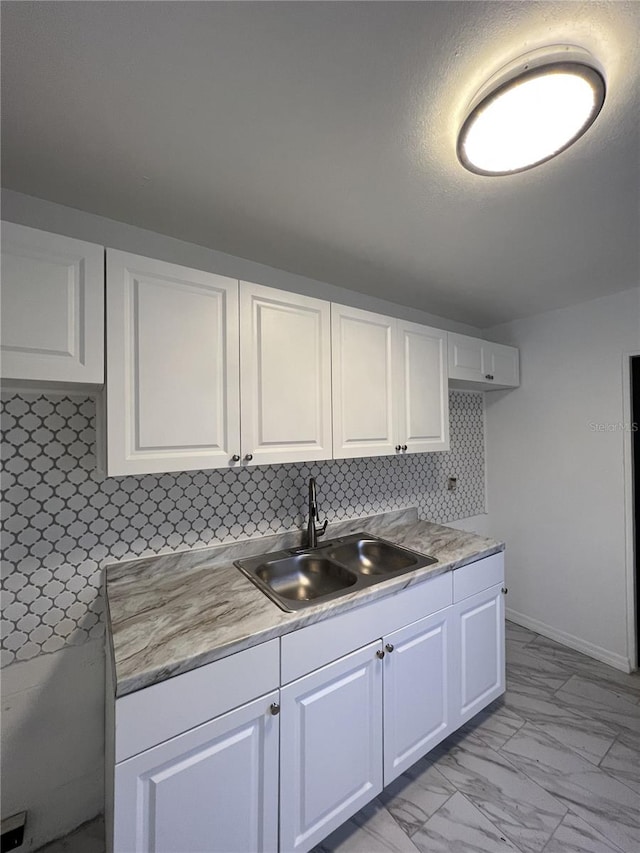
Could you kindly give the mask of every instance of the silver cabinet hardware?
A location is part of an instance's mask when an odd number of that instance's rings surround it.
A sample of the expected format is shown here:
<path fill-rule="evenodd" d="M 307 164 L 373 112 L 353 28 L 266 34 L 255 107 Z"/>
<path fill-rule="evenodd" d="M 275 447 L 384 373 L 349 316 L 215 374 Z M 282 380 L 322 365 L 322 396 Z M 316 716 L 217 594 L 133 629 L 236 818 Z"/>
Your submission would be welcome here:
<path fill-rule="evenodd" d="M 270 711 L 272 715 L 278 715 L 280 711 L 280 706 L 279 704 L 274 702 L 270 706 Z"/>
<path fill-rule="evenodd" d="M 403 452 L 406 452 L 408 448 L 408 447 L 405 443 L 401 448 Z"/>
<path fill-rule="evenodd" d="M 245 455 L 244 459 L 248 462 L 252 460 L 253 459 L 253 455 L 250 453 L 249 453 Z"/>
<path fill-rule="evenodd" d="M 389 643 L 385 646 L 387 652 L 391 653 L 394 649 L 394 645 Z"/>
<path fill-rule="evenodd" d="M 240 457 L 238 454 L 234 454 L 232 457 L 232 461 L 234 462 L 238 462 L 240 461 Z"/>
<path fill-rule="evenodd" d="M 501 591 L 504 595 L 508 594 L 508 588 L 504 587 L 502 587 Z"/>
<path fill-rule="evenodd" d="M 494 379 L 494 375 L 490 374 L 486 374 L 485 377 L 488 380 L 492 380 Z"/>
<path fill-rule="evenodd" d="M 376 652 L 376 656 L 380 659 L 383 659 L 385 655 L 385 652 L 381 649 Z"/>
<path fill-rule="evenodd" d="M 401 445 L 397 444 L 395 447 L 396 452 L 400 452 L 401 450 Z"/>

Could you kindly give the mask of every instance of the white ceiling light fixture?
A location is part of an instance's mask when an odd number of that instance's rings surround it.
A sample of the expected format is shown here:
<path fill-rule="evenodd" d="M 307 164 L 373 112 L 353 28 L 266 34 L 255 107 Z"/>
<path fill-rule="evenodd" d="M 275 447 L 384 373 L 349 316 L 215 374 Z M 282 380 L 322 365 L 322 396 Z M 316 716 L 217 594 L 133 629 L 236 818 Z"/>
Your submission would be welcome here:
<path fill-rule="evenodd" d="M 533 51 L 511 63 L 496 74 L 482 87 L 473 100 L 459 134 L 457 150 L 460 162 L 470 171 L 483 175 L 506 175 L 524 171 L 545 162 L 568 148 L 593 124 L 603 105 L 605 96 L 604 75 L 589 52 L 575 46 L 561 45 Z"/>

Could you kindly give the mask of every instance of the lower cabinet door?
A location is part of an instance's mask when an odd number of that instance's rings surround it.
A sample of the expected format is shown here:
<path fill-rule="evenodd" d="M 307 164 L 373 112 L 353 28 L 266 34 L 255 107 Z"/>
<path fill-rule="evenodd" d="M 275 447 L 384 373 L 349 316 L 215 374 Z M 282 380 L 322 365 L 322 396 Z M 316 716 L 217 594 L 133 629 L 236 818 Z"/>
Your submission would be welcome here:
<path fill-rule="evenodd" d="M 448 682 L 451 664 L 451 648 L 449 632 L 450 607 L 386 636 L 383 641 L 385 650 L 384 671 L 384 784 L 387 785 L 447 736 L 451 731 Z"/>
<path fill-rule="evenodd" d="M 452 722 L 455 729 L 470 719 L 505 691 L 505 640 L 504 597 L 502 593 L 502 583 L 491 587 L 459 602 L 453 606 L 453 626 L 454 658 L 457 663 L 451 685 L 451 701 L 454 718 Z"/>
<path fill-rule="evenodd" d="M 114 815 L 114 853 L 246 853 L 250 851 L 276 851 L 278 847 L 278 786 L 279 717 L 271 714 L 271 703 L 278 703 L 278 690 L 271 693 L 116 765 Z"/>
<path fill-rule="evenodd" d="M 281 851 L 307 851 L 382 791 L 382 672 L 384 662 L 378 655 L 382 648 L 378 640 L 292 683 L 281 689 L 280 837 Z"/>

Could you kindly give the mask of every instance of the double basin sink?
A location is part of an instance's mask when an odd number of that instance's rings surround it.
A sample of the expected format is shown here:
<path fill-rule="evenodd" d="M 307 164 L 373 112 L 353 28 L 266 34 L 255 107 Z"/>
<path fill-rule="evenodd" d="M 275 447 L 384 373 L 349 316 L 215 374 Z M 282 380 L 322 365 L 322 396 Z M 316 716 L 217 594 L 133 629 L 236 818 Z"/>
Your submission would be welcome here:
<path fill-rule="evenodd" d="M 258 588 L 284 610 L 289 612 L 320 603 L 369 587 L 388 579 L 436 563 L 437 559 L 399 546 L 377 537 L 361 532 L 328 541 L 313 549 L 298 549 L 273 552 L 238 561 L 234 563 Z"/>

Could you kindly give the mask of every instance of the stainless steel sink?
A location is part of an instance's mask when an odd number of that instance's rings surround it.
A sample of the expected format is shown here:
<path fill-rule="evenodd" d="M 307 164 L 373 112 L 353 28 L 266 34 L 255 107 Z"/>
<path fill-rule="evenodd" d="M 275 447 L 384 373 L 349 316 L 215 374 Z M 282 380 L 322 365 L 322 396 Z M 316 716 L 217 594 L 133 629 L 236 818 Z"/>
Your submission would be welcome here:
<path fill-rule="evenodd" d="M 234 564 L 283 610 L 291 611 L 331 600 L 342 595 L 366 588 L 392 577 L 436 563 L 437 559 L 402 547 L 363 532 L 327 541 L 321 547 L 274 552 L 238 561 Z"/>
<path fill-rule="evenodd" d="M 255 570 L 255 576 L 282 598 L 297 601 L 310 601 L 350 587 L 357 582 L 357 576 L 340 565 L 325 558 L 312 553 L 301 553 L 287 558 L 272 560 L 261 565 Z"/>
<path fill-rule="evenodd" d="M 332 549 L 329 553 L 330 558 L 334 559 L 346 567 L 365 575 L 382 575 L 386 576 L 400 572 L 404 570 L 415 568 L 423 556 L 376 538 L 359 538 L 352 542 L 347 542 Z M 425 565 L 437 561 L 433 558 L 425 558 L 430 562 L 420 564 Z"/>

